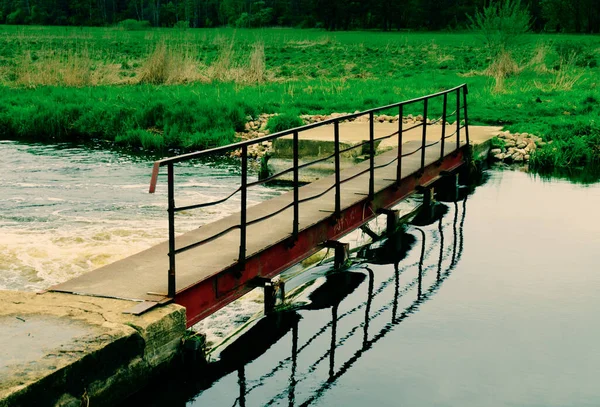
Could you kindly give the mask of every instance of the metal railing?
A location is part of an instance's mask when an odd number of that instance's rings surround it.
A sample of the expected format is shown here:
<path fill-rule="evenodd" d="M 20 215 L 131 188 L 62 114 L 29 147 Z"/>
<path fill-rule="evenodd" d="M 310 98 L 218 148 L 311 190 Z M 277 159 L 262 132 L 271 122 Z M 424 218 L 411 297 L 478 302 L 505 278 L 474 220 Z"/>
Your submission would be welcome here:
<path fill-rule="evenodd" d="M 454 88 L 425 96 L 352 114 L 342 116 L 234 144 L 159 160 L 154 163 L 149 192 L 154 194 L 161 166 L 167 166 L 168 194 L 169 246 L 168 297 L 174 298 L 176 293 L 176 256 L 181 253 L 208 243 L 236 229 L 240 230 L 240 241 L 238 263 L 239 270 L 243 271 L 246 263 L 247 227 L 277 215 L 288 209 L 293 208 L 293 217 L 291 231 L 291 239 L 296 242 L 299 232 L 299 209 L 301 203 L 316 199 L 335 189 L 335 209 L 332 216 L 339 217 L 342 211 L 341 194 L 341 185 L 365 174 L 369 173 L 368 198 L 372 200 L 375 194 L 375 170 L 397 163 L 396 176 L 396 184 L 399 185 L 402 179 L 402 158 L 421 152 L 420 163 L 420 171 L 425 169 L 426 149 L 440 143 L 440 161 L 445 155 L 446 140 L 456 136 L 455 151 L 461 147 L 461 130 L 464 129 L 466 143 L 469 144 L 467 105 L 468 89 L 466 83 Z M 204 158 L 209 156 L 225 154 L 240 149 L 241 165 L 241 185 L 229 195 L 219 200 L 191 205 L 177 207 L 175 201 L 174 164 Z M 220 204 L 232 198 L 237 193 L 241 193 L 240 222 L 202 240 L 177 248 L 175 244 L 175 214 L 182 211 L 196 209 Z M 292 167 L 263 179 L 248 182 L 248 150 L 250 146 L 281 138 L 292 135 L 293 156 Z M 250 221 L 247 220 L 247 201 L 249 188 L 275 180 L 289 173 L 293 173 L 293 201 L 269 214 Z M 334 153 L 300 165 L 299 144 L 300 133 L 325 125 L 333 125 Z M 300 199 L 299 194 L 299 171 L 312 165 L 326 161 L 334 159 L 335 179 L 333 185 L 314 195 Z M 369 140 L 340 150 L 340 123 L 367 115 L 369 119 Z M 369 150 L 368 168 L 341 180 L 340 162 L 342 154 L 367 146 Z M 388 111 L 396 108 L 398 112 L 398 130 L 390 134 L 376 138 L 374 129 L 375 113 Z M 375 143 L 397 136 L 397 156 L 389 162 L 375 166 Z M 407 106 L 423 103 L 423 119 L 421 123 L 404 128 L 403 116 Z M 403 152 L 403 133 L 422 126 L 421 146 L 410 152 Z M 431 100 L 442 98 L 442 113 L 438 119 L 431 121 L 427 120 Z M 441 122 L 441 136 L 439 140 L 427 144 L 427 127 Z M 448 119 L 455 117 L 455 131 L 447 136 Z M 455 111 L 448 113 L 449 97 L 454 94 L 456 98 Z"/>

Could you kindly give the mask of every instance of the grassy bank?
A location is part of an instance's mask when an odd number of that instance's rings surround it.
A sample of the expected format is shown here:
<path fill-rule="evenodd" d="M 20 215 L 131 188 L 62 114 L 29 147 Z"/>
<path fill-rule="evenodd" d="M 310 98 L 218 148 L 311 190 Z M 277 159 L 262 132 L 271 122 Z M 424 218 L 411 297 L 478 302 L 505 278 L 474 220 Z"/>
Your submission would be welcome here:
<path fill-rule="evenodd" d="M 555 141 L 552 148 L 535 157 L 532 163 L 542 169 L 592 165 L 598 162 L 598 149 L 600 36 L 526 35 L 506 53 L 493 58 L 479 39 L 470 33 L 406 33 L 352 32 L 330 33 L 321 31 L 284 29 L 244 30 L 217 29 L 128 31 L 108 28 L 14 27 L 2 26 L 0 32 L 0 138 L 52 141 L 83 141 L 103 139 L 138 148 L 159 151 L 167 149 L 196 149 L 231 142 L 236 131 L 242 130 L 248 116 L 264 113 L 313 114 L 361 110 L 433 92 L 465 82 L 470 86 L 469 103 L 471 123 L 502 125 L 513 131 L 534 133 Z"/>

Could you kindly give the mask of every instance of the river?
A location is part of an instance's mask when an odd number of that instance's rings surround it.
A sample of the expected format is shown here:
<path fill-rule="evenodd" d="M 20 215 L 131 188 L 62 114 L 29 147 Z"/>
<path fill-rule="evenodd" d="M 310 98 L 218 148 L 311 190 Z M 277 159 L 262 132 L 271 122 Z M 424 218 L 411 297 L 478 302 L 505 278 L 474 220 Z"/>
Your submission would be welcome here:
<path fill-rule="evenodd" d="M 600 253 L 600 184 L 580 185 L 557 179 L 544 179 L 519 171 L 490 170 L 486 174 L 487 181 L 462 201 L 445 203 L 448 212 L 436 223 L 424 226 L 409 226 L 406 231 L 414 243 L 396 266 L 358 259 L 344 275 L 327 273 L 327 264 L 313 270 L 314 279 L 307 290 L 289 300 L 287 307 L 249 330 L 228 349 L 215 356 L 220 370 L 212 380 L 165 380 L 128 400 L 126 404 L 166 406 L 364 405 L 400 406 L 599 406 L 600 330 L 596 313 L 600 306 Z M 0 142 L 2 181 L 0 185 L 0 289 L 39 290 L 152 245 L 166 237 L 166 201 L 163 181 L 156 195 L 146 194 L 151 163 L 117 153 L 60 146 L 30 145 Z M 180 171 L 178 187 L 189 201 L 222 195 L 236 179 L 227 163 L 197 163 Z M 235 209 L 235 202 L 218 213 L 201 212 L 183 217 L 178 224 L 182 232 Z M 281 189 L 261 188 L 252 193 L 254 203 L 279 193 Z M 238 304 L 240 315 L 249 313 Z"/>

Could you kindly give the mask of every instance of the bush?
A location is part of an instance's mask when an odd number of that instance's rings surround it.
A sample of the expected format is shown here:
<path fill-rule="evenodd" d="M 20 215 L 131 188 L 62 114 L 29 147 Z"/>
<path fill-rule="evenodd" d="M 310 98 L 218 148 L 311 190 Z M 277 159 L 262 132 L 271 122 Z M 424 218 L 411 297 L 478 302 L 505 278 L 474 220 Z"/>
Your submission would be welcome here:
<path fill-rule="evenodd" d="M 266 126 L 268 130 L 272 133 L 274 133 L 301 126 L 305 123 L 297 116 L 292 114 L 285 113 L 278 115 L 274 116 L 269 119 Z"/>
<path fill-rule="evenodd" d="M 174 25 L 173 28 L 181 30 L 185 30 L 190 28 L 190 26 L 189 21 L 185 20 L 179 20 L 181 21 L 177 21 Z"/>
<path fill-rule="evenodd" d="M 141 21 L 140 21 L 132 19 L 127 19 L 118 23 L 118 27 L 119 27 L 127 31 L 135 31 L 146 30 L 150 28 L 150 22 L 145 20 Z"/>
<path fill-rule="evenodd" d="M 532 157 L 531 164 L 533 168 L 543 171 L 587 169 L 600 166 L 600 127 L 592 121 L 590 124 L 582 121 L 574 124 L 562 125 L 553 125 L 549 137 L 552 142 L 541 149 L 537 150 Z"/>
<path fill-rule="evenodd" d="M 559 42 L 555 44 L 555 49 L 559 57 L 559 64 L 563 61 L 573 61 L 576 66 L 581 67 L 597 67 L 597 62 L 594 54 L 584 49 L 583 45 L 575 42 L 566 41 L 564 42 Z"/>
<path fill-rule="evenodd" d="M 484 41 L 489 49 L 495 54 L 507 49 L 509 44 L 522 34 L 530 30 L 532 22 L 532 19 L 528 8 L 522 5 L 520 0 L 500 0 L 498 1 L 493 1 L 481 11 L 477 10 L 474 16 L 468 16 L 470 23 L 470 28 L 474 31 L 480 32 L 483 36 Z"/>

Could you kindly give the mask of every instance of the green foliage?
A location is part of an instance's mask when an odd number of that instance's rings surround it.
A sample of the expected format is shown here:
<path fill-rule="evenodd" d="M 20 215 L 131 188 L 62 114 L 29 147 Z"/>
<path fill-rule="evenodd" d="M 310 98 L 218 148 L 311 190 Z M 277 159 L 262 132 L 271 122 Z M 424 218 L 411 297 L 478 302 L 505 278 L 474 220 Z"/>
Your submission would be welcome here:
<path fill-rule="evenodd" d="M 582 43 L 571 41 L 566 41 L 562 42 L 557 42 L 554 47 L 559 58 L 559 62 L 572 61 L 577 67 L 597 67 L 597 62 L 596 57 L 592 51 L 588 49 Z"/>
<path fill-rule="evenodd" d="M 505 148 L 505 144 L 506 144 L 505 140 L 499 138 L 495 136 L 491 140 L 491 145 L 492 149 L 498 148 L 503 149 Z"/>
<path fill-rule="evenodd" d="M 587 168 L 596 168 L 600 167 L 600 127 L 596 122 L 579 121 L 563 125 L 559 125 L 555 124 L 551 126 L 551 130 L 547 138 L 552 142 L 544 148 L 537 150 L 532 159 L 531 164 L 534 168 L 544 171 L 565 170 L 573 170 Z"/>
<path fill-rule="evenodd" d="M 177 21 L 173 26 L 173 28 L 180 30 L 186 30 L 190 28 L 190 26 L 189 21 L 185 20 L 179 20 L 181 21 Z"/>
<path fill-rule="evenodd" d="M 491 1 L 490 4 L 481 11 L 477 10 L 473 16 L 468 16 L 471 23 L 470 28 L 475 31 L 479 32 L 483 37 L 484 41 L 493 54 L 497 54 L 503 50 L 507 50 L 509 45 L 520 36 L 530 30 L 532 23 L 532 19 L 528 8 L 521 4 L 521 0 L 499 0 L 497 1 Z"/>
<path fill-rule="evenodd" d="M 316 30 L 269 30 L 223 29 L 176 31 L 169 29 L 120 32 L 110 28 L 68 28 L 3 26 L 0 35 L 0 80 L 3 85 L 0 95 L 0 138 L 21 140 L 89 142 L 100 139 L 118 143 L 132 149 L 165 153 L 168 149 L 193 150 L 235 142 L 235 132 L 244 131 L 247 115 L 254 117 L 262 113 L 279 113 L 268 125 L 272 132 L 302 125 L 298 115 L 353 112 L 412 98 L 449 88 L 466 81 L 469 86 L 469 118 L 471 124 L 499 125 L 516 132 L 527 132 L 556 140 L 550 145 L 568 153 L 569 166 L 591 165 L 594 156 L 579 154 L 584 151 L 597 153 L 598 137 L 592 135 L 593 128 L 581 125 L 600 122 L 600 90 L 597 86 L 598 68 L 591 64 L 563 61 L 565 55 L 589 55 L 596 60 L 599 55 L 597 36 L 524 34 L 520 42 L 511 45 L 510 53 L 519 74 L 505 75 L 501 94 L 495 91 L 495 78 L 486 75 L 491 61 L 484 45 L 477 42 L 470 33 L 442 33 L 327 32 Z M 234 75 L 247 62 L 258 40 L 264 47 L 263 81 L 237 81 L 231 76 L 176 85 L 136 85 L 118 82 L 118 86 L 64 87 L 17 81 L 11 75 L 27 75 L 26 68 L 39 64 L 40 74 L 46 74 L 49 50 L 67 65 L 85 55 L 82 71 L 93 77 L 106 65 L 117 67 L 126 78 L 140 70 L 157 43 L 163 42 L 169 50 L 182 49 L 186 55 L 201 56 L 201 62 L 212 68 L 223 60 L 223 49 L 231 50 L 227 65 Z M 540 168 L 563 164 L 550 150 L 537 158 Z M 441 105 L 433 100 L 429 106 L 431 119 L 441 116 Z M 405 114 L 422 114 L 422 106 L 407 107 Z M 560 130 L 577 128 L 578 140 L 568 141 L 574 132 Z"/>
<path fill-rule="evenodd" d="M 287 113 L 283 113 L 272 117 L 268 121 L 266 127 L 272 133 L 274 133 L 302 126 L 304 124 L 302 120 L 296 115 L 291 114 Z"/>
<path fill-rule="evenodd" d="M 127 31 L 137 31 L 146 30 L 151 27 L 149 21 L 140 21 L 133 19 L 128 19 L 121 21 L 120 21 L 117 26 Z"/>

